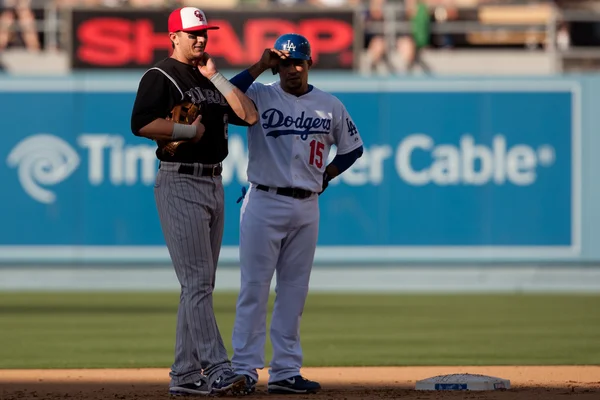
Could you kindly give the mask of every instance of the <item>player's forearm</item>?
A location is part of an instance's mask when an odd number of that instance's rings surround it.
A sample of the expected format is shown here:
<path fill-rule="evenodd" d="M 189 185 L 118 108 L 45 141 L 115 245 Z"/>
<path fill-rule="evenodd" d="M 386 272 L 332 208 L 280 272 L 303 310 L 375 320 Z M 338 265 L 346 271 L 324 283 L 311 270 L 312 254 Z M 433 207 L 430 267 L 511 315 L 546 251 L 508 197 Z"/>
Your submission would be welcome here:
<path fill-rule="evenodd" d="M 162 118 L 158 118 L 141 128 L 138 132 L 139 135 L 153 140 L 169 141 L 174 140 L 184 140 L 193 138 L 196 134 L 196 127 L 192 125 L 175 124 L 174 122 Z"/>
<path fill-rule="evenodd" d="M 355 163 L 356 160 L 362 156 L 363 152 L 363 146 L 361 146 L 346 154 L 337 154 L 332 161 L 326 168 L 326 172 L 328 176 L 332 179 L 344 172 L 346 170 Z"/>
<path fill-rule="evenodd" d="M 254 125 L 258 120 L 258 113 L 255 104 L 243 93 L 237 88 L 233 88 L 231 92 L 226 95 L 224 94 L 225 97 L 232 109 L 240 119 L 244 120 L 247 124 Z"/>
<path fill-rule="evenodd" d="M 269 68 L 265 68 L 260 62 L 258 62 L 247 69 L 248 73 L 251 75 L 254 80 L 258 78 L 261 74 L 267 70 Z"/>
<path fill-rule="evenodd" d="M 251 125 L 255 124 L 258 120 L 258 113 L 255 105 L 250 98 L 247 97 L 240 89 L 236 87 L 222 75 L 219 73 L 215 73 L 210 79 L 215 86 L 223 95 L 232 109 L 240 119 Z"/>

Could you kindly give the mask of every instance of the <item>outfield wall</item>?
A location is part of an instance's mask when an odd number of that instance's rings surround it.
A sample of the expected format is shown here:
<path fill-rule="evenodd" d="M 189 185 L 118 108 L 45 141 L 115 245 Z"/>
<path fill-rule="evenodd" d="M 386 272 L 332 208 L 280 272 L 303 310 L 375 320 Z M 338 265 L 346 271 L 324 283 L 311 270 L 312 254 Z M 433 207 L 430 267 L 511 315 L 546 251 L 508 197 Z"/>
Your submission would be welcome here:
<path fill-rule="evenodd" d="M 473 78 L 407 79 L 362 78 L 352 75 L 316 75 L 312 83 L 339 96 L 353 117 L 365 143 L 365 155 L 320 197 L 321 225 L 316 262 L 348 264 L 467 262 L 594 263 L 600 261 L 600 250 L 596 238 L 600 237 L 600 183 L 594 171 L 600 171 L 600 139 L 597 130 L 600 125 L 600 76 L 576 76 L 553 78 Z M 87 74 L 52 78 L 0 78 L 0 130 L 5 140 L 0 152 L 0 178 L 4 184 L 0 212 L 5 228 L 0 233 L 0 263 L 56 264 L 169 263 L 152 196 L 157 165 L 153 143 L 130 134 L 129 116 L 140 73 Z M 222 263 L 237 263 L 239 206 L 236 202 L 246 181 L 245 168 L 247 157 L 244 128 L 229 126 L 230 154 L 225 163 L 226 222 Z M 264 73 L 263 82 L 272 78 Z"/>

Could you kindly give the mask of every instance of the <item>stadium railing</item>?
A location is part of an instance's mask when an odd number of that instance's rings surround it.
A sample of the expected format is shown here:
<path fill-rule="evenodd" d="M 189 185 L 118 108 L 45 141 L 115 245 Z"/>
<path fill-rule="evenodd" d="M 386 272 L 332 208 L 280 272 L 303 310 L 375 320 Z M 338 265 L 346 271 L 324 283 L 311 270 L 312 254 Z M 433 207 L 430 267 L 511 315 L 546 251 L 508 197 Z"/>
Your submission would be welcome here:
<path fill-rule="evenodd" d="M 551 56 L 555 57 L 558 64 L 566 67 L 587 64 L 594 68 L 600 64 L 600 13 L 595 13 L 588 10 L 559 8 L 554 2 L 542 2 L 528 4 L 482 4 L 476 7 L 461 8 L 457 9 L 457 18 L 444 18 L 445 11 L 435 7 L 431 9 L 432 17 L 430 29 L 433 38 L 451 34 L 461 39 L 455 41 L 454 46 L 475 51 L 479 48 L 506 48 L 548 52 Z M 69 9 L 60 7 L 53 1 L 31 0 L 31 7 L 36 17 L 36 28 L 41 37 L 43 51 L 53 51 L 64 52 L 70 33 L 66 18 Z M 373 33 L 379 33 L 384 36 L 389 50 L 394 51 L 396 39 L 400 36 L 411 36 L 411 21 L 404 4 L 386 4 L 383 8 L 383 22 L 358 23 L 359 30 L 369 29 Z M 595 32 L 591 41 L 581 46 L 571 39 L 571 45 L 564 47 L 558 46 L 557 37 L 560 26 L 566 24 L 587 25 L 581 30 Z M 365 10 L 365 6 L 354 8 L 360 21 Z M 18 33 L 22 32 L 22 27 L 17 22 L 10 28 Z M 438 46 L 433 42 L 430 50 L 435 50 Z M 363 35 L 361 31 L 358 36 L 360 41 Z"/>

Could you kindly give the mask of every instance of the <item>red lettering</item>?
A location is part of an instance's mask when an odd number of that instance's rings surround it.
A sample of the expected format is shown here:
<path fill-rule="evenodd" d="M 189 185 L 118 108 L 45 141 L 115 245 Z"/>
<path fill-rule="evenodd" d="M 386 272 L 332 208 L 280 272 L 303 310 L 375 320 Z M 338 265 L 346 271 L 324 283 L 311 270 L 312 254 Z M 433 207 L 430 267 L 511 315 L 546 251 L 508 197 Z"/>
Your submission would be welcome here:
<path fill-rule="evenodd" d="M 214 57 L 222 58 L 228 66 L 246 66 L 256 61 L 261 55 L 264 49 L 272 47 L 276 37 L 288 32 L 297 32 L 307 37 L 312 46 L 312 58 L 315 63 L 325 54 L 337 55 L 337 62 L 341 65 L 351 65 L 354 35 L 352 24 L 337 20 L 325 18 L 309 19 L 296 23 L 283 19 L 265 18 L 263 19 L 248 19 L 243 26 L 243 38 L 239 37 L 229 22 L 224 20 L 213 20 L 221 29 L 209 32 L 208 52 Z M 80 61 L 91 65 L 109 67 L 121 67 L 132 63 L 146 67 L 156 61 L 156 51 L 172 52 L 171 45 L 167 32 L 156 32 L 152 20 L 142 19 L 133 21 L 117 18 L 93 18 L 81 23 L 75 32 L 80 45 L 76 50 L 76 56 Z"/>
<path fill-rule="evenodd" d="M 347 23 L 338 20 L 330 19 L 321 19 L 317 20 L 308 20 L 300 22 L 299 30 L 308 40 L 311 44 L 313 61 L 317 62 L 318 58 L 321 53 L 337 53 L 345 50 L 352 45 L 354 37 L 353 27 Z"/>
<path fill-rule="evenodd" d="M 246 47 L 248 50 L 248 54 L 251 59 L 258 59 L 266 48 L 271 48 L 278 37 L 283 34 L 296 31 L 296 26 L 292 23 L 287 21 L 274 19 L 261 19 L 259 20 L 251 20 L 246 23 L 244 31 L 245 43 Z"/>
<path fill-rule="evenodd" d="M 169 50 L 171 49 L 171 42 L 167 33 L 164 32 L 154 33 L 154 27 L 151 21 L 147 20 L 140 20 L 135 23 L 135 36 L 136 40 L 132 43 L 132 53 L 135 53 L 134 61 L 142 65 L 148 64 L 152 64 L 154 59 L 154 52 L 156 49 Z"/>
<path fill-rule="evenodd" d="M 77 37 L 81 44 L 77 52 L 77 56 L 80 60 L 91 64 L 107 66 L 116 66 L 124 64 L 130 60 L 131 54 L 129 41 L 130 33 L 130 21 L 114 18 L 97 18 L 82 23 L 78 28 L 77 33 Z"/>
<path fill-rule="evenodd" d="M 213 57 L 222 57 L 231 65 L 237 65 L 244 64 L 246 59 L 242 46 L 229 22 L 221 20 L 215 20 L 211 22 L 221 27 L 219 30 L 209 31 L 209 38 L 207 48 L 207 52 Z"/>

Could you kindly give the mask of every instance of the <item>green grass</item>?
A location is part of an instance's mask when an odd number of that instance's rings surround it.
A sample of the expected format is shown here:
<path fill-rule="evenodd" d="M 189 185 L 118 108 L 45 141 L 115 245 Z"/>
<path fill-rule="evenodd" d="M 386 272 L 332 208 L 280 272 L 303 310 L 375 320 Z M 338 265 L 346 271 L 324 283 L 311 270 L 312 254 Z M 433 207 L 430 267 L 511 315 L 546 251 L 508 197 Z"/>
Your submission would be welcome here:
<path fill-rule="evenodd" d="M 551 295 L 403 295 L 315 294 L 311 293 L 303 316 L 302 339 L 306 366 L 397 365 L 501 365 L 600 364 L 600 296 Z M 88 294 L 0 293 L 0 368 L 89 368 L 112 367 L 169 367 L 172 361 L 178 293 L 98 293 Z M 215 294 L 215 307 L 220 328 L 229 352 L 235 308 L 235 294 Z M 267 341 L 267 363 L 271 354 L 270 345 Z"/>

